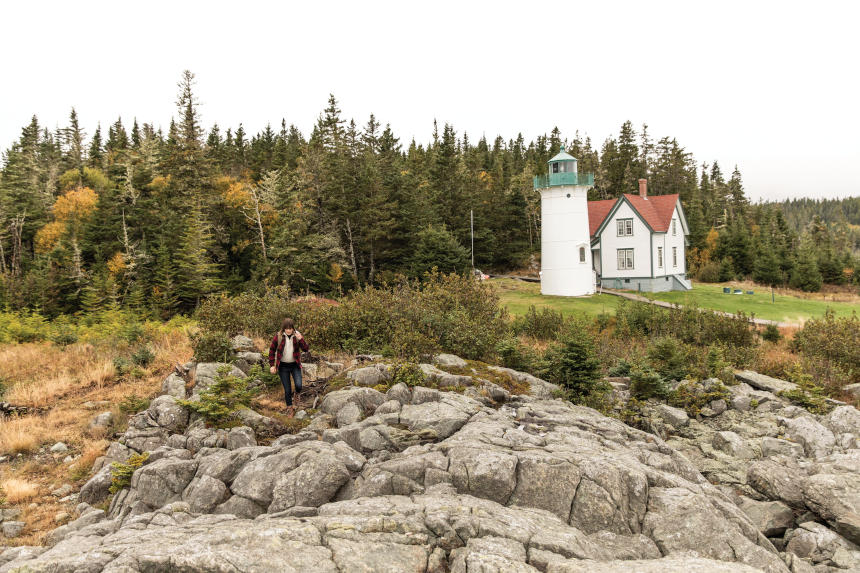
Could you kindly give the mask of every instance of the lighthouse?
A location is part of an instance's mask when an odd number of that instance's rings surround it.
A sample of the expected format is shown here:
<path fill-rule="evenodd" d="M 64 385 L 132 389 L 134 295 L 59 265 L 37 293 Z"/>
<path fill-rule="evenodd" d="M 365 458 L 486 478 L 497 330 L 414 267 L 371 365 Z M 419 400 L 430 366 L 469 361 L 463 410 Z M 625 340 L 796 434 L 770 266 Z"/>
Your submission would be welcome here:
<path fill-rule="evenodd" d="M 541 293 L 545 295 L 578 296 L 593 294 L 595 291 L 589 229 L 587 192 L 594 182 L 593 174 L 578 174 L 577 159 L 565 152 L 563 145 L 560 152 L 548 161 L 548 174 L 534 177 L 534 189 L 541 193 Z"/>

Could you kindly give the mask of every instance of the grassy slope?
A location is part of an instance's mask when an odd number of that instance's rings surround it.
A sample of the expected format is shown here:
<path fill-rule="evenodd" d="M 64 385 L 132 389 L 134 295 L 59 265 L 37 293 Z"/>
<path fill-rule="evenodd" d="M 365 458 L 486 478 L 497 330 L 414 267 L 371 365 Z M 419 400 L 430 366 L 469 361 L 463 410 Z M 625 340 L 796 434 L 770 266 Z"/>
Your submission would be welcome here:
<path fill-rule="evenodd" d="M 692 291 L 675 291 L 664 293 L 648 293 L 648 297 L 683 305 L 693 302 L 700 307 L 734 313 L 740 311 L 750 314 L 754 313 L 756 317 L 783 322 L 801 323 L 810 318 L 822 316 L 828 308 L 832 308 L 837 316 L 848 316 L 854 311 L 860 311 L 860 305 L 853 303 L 805 299 L 777 293 L 772 303 L 770 288 L 755 288 L 753 295 L 724 294 L 722 290 L 724 286 L 733 286 L 728 283 L 724 284 L 706 284 L 696 283 Z"/>
<path fill-rule="evenodd" d="M 722 292 L 723 285 L 703 284 L 696 283 L 692 291 L 676 291 L 665 293 L 647 293 L 650 297 L 683 305 L 693 302 L 700 307 L 734 313 L 740 310 L 764 319 L 800 323 L 809 318 L 823 315 L 828 306 L 839 316 L 850 315 L 852 311 L 860 311 L 860 304 L 804 299 L 780 294 L 776 294 L 776 302 L 772 304 L 770 290 L 755 290 L 755 295 L 729 295 Z M 498 289 L 502 304 L 514 315 L 523 315 L 531 304 L 537 307 L 549 307 L 567 314 L 572 313 L 599 314 L 603 311 L 613 313 L 620 298 L 610 295 L 599 295 L 591 297 L 574 298 L 540 295 L 540 284 L 506 279 L 494 279 L 490 282 Z"/>

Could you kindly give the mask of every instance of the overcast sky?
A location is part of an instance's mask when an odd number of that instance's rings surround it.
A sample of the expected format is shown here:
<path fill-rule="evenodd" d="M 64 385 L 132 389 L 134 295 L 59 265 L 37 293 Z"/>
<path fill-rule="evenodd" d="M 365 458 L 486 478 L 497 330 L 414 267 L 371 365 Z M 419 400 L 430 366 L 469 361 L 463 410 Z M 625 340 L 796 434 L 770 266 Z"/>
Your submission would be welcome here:
<path fill-rule="evenodd" d="M 362 126 L 372 111 L 405 142 L 430 140 L 433 120 L 452 123 L 459 135 L 513 138 L 520 131 L 528 140 L 557 126 L 570 138 L 578 128 L 598 145 L 629 118 L 637 127 L 646 122 L 653 137 L 675 136 L 700 162 L 718 160 L 726 174 L 737 164 L 751 199 L 860 196 L 860 43 L 858 2 L 724 2 L 576 2 L 444 2 L 264 2 L 244 1 L 48 2 L 6 2 L 0 10 L 0 148 L 8 148 L 34 113 L 48 128 L 65 125 L 72 105 L 90 136 L 99 121 L 105 127 L 120 115 L 128 127 L 134 118 L 166 127 L 175 111 L 176 85 L 184 68 L 195 72 L 204 126 L 236 127 L 242 121 L 250 134 L 284 118 L 307 134 L 333 92 L 345 114 Z"/>

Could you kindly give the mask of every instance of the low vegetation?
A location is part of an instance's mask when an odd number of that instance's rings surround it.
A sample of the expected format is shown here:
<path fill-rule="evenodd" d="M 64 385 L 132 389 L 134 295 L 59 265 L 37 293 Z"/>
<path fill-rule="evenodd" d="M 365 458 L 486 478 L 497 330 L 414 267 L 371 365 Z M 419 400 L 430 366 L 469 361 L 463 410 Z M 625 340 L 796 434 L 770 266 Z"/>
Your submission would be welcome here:
<path fill-rule="evenodd" d="M 229 374 L 230 366 L 220 368 L 217 377 L 214 383 L 199 394 L 199 400 L 178 400 L 179 404 L 200 415 L 210 424 L 218 428 L 226 428 L 238 425 L 237 413 L 240 408 L 248 406 L 254 394 L 248 387 L 247 379 L 234 376 Z"/>

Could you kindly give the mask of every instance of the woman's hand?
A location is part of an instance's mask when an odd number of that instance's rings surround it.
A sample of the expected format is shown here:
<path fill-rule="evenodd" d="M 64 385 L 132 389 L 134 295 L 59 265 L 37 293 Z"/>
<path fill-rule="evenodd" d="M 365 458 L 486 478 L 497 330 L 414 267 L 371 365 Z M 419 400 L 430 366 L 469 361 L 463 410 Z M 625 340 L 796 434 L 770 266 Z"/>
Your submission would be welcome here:
<path fill-rule="evenodd" d="M 275 366 L 271 366 L 270 368 L 270 372 L 271 374 L 275 374 L 276 372 L 276 368 Z"/>
<path fill-rule="evenodd" d="M 298 340 L 302 340 L 303 338 L 302 334 L 300 332 L 296 331 L 295 330 L 295 335 L 297 339 Z"/>

